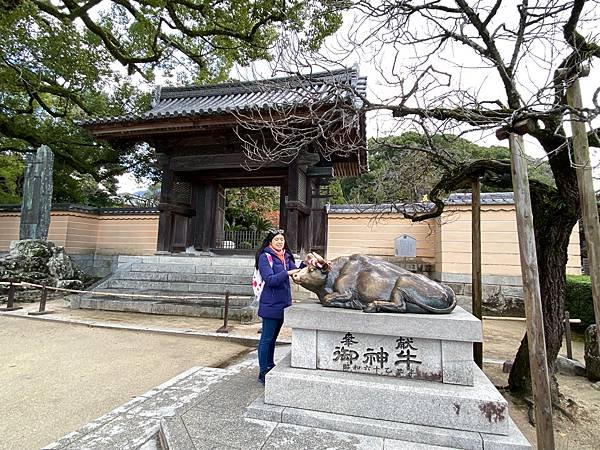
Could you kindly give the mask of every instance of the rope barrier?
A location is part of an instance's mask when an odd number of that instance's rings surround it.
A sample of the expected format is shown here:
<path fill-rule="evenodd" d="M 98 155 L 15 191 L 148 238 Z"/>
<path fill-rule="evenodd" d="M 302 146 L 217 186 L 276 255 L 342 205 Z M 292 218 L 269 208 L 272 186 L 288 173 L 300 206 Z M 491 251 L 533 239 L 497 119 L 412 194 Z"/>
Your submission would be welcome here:
<path fill-rule="evenodd" d="M 111 292 L 101 291 L 90 291 L 47 286 L 21 281 L 19 282 L 0 282 L 0 285 L 27 286 L 42 289 L 46 289 L 56 291 L 76 294 L 93 295 L 118 297 L 127 298 L 145 298 L 152 299 L 183 300 L 201 300 L 206 297 L 192 296 L 176 296 L 160 295 L 138 294 L 131 294 Z M 233 296 L 238 298 L 243 297 L 250 297 L 248 296 Z M 215 294 L 218 295 L 226 295 L 224 294 Z"/>
<path fill-rule="evenodd" d="M 228 326 L 229 301 L 230 292 L 227 290 L 225 293 L 224 315 L 224 322 L 223 326 L 222 326 L 215 331 L 218 333 L 229 333 L 229 331 L 233 328 Z"/>
<path fill-rule="evenodd" d="M 29 311 L 28 314 L 31 315 L 43 315 L 52 313 L 54 311 L 48 311 L 45 309 L 47 300 L 47 295 L 48 295 L 46 286 L 43 286 L 40 301 L 39 307 L 38 311 Z"/>

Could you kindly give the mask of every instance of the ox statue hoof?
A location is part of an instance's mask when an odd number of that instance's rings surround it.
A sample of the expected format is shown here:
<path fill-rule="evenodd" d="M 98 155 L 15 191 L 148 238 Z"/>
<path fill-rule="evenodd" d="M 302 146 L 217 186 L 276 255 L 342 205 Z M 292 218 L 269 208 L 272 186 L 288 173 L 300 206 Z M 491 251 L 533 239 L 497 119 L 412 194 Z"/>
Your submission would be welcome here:
<path fill-rule="evenodd" d="M 376 304 L 374 303 L 369 303 L 363 310 L 364 312 L 369 313 L 373 313 L 378 312 L 378 308 Z"/>

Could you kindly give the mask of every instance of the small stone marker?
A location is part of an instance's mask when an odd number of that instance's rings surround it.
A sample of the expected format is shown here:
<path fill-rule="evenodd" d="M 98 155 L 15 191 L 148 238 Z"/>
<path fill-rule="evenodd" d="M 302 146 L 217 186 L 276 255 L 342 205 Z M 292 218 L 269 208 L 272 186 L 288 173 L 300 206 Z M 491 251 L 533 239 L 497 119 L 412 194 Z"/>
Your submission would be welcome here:
<path fill-rule="evenodd" d="M 395 240 L 395 256 L 404 257 L 409 257 L 413 258 L 416 257 L 416 239 L 410 235 L 404 234 L 405 235 L 398 236 Z"/>
<path fill-rule="evenodd" d="M 26 164 L 23 191 L 23 198 L 21 210 L 20 227 L 20 240 L 29 239 L 47 239 L 50 220 L 51 201 L 53 189 L 53 154 L 51 149 L 47 145 L 42 145 L 35 154 L 29 152 L 26 157 Z"/>

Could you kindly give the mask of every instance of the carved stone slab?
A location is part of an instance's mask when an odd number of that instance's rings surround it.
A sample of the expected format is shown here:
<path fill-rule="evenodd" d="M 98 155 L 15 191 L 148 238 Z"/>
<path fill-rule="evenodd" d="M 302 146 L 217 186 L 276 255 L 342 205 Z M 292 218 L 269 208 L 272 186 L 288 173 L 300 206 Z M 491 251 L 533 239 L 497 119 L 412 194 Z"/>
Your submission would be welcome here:
<path fill-rule="evenodd" d="M 298 368 L 363 373 L 379 376 L 414 379 L 450 384 L 473 385 L 473 368 L 472 343 L 481 341 L 481 324 L 477 319 L 459 307 L 450 315 L 410 314 L 399 315 L 390 313 L 366 314 L 361 311 L 324 307 L 319 304 L 302 303 L 293 306 L 286 311 L 286 326 L 292 327 L 292 347 L 291 366 Z"/>
<path fill-rule="evenodd" d="M 23 199 L 21 209 L 20 228 L 19 239 L 47 239 L 50 220 L 50 213 L 53 188 L 53 154 L 51 149 L 45 145 L 41 145 L 36 154 L 28 153 L 26 157 L 26 164 L 23 191 Z"/>
<path fill-rule="evenodd" d="M 428 339 L 422 339 L 405 336 L 382 336 L 353 333 L 319 332 L 317 350 L 317 368 L 350 372 L 366 373 L 404 378 L 419 379 L 434 381 L 442 381 L 442 355 L 441 342 Z"/>

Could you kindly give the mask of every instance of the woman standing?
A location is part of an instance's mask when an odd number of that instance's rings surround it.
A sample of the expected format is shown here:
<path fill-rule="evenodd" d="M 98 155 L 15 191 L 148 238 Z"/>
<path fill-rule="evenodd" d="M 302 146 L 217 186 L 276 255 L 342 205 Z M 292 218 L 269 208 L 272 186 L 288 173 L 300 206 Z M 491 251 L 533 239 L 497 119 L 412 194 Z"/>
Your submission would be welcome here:
<path fill-rule="evenodd" d="M 262 332 L 258 347 L 259 371 L 258 381 L 264 384 L 266 373 L 272 369 L 275 365 L 273 360 L 276 341 L 284 320 L 284 309 L 292 304 L 290 283 L 288 272 L 296 269 L 295 260 L 286 242 L 283 230 L 271 230 L 266 237 L 256 255 L 255 266 L 259 271 L 264 282 L 264 287 L 260 296 L 258 314 L 262 319 Z"/>

